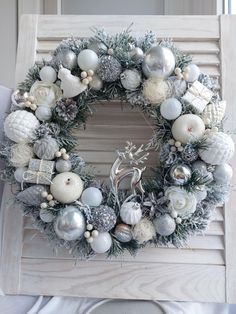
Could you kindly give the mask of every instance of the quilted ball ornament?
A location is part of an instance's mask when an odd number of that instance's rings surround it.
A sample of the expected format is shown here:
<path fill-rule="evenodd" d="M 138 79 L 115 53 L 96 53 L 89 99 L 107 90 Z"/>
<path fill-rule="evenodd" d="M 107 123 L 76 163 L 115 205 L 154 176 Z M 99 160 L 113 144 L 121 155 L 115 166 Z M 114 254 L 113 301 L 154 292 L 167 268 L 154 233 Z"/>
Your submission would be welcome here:
<path fill-rule="evenodd" d="M 137 89 L 141 82 L 141 77 L 140 73 L 136 70 L 134 69 L 127 69 L 120 75 L 121 83 L 125 89 L 130 90 L 132 91 Z"/>
<path fill-rule="evenodd" d="M 199 149 L 199 154 L 202 160 L 206 162 L 207 163 L 214 165 L 219 165 L 225 163 L 226 163 L 232 158 L 234 151 L 234 143 L 231 137 L 228 135 L 222 132 L 208 132 L 210 133 L 206 134 L 204 144 L 204 148 Z"/>
<path fill-rule="evenodd" d="M 4 125 L 4 131 L 7 137 L 11 140 L 17 143 L 27 143 L 32 142 L 32 141 L 34 137 L 34 131 L 38 128 L 40 124 L 36 117 L 31 113 L 25 110 L 18 110 L 9 114 L 5 120 Z"/>
<path fill-rule="evenodd" d="M 140 204 L 136 202 L 130 201 L 132 202 L 127 202 L 123 203 L 120 210 L 120 214 L 122 221 L 128 224 L 133 225 L 137 224 L 140 220 L 142 216 L 142 213 Z"/>
<path fill-rule="evenodd" d="M 50 136 L 46 136 L 41 139 L 37 140 L 34 145 L 34 152 L 38 158 L 48 160 L 52 160 L 55 158 L 55 154 L 58 150 L 59 152 L 59 146 L 56 140 Z"/>
<path fill-rule="evenodd" d="M 216 126 L 220 124 L 225 114 L 226 105 L 226 101 L 220 101 L 218 104 L 210 103 L 207 105 L 202 114 L 202 118 L 205 124 L 206 125 L 210 127 Z"/>

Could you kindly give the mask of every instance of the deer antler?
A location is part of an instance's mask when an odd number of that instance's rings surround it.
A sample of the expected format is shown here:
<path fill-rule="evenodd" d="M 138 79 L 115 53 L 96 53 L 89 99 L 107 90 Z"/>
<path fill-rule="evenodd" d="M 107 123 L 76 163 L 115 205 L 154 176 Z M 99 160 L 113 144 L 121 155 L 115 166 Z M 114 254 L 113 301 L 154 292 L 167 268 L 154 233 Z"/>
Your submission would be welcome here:
<path fill-rule="evenodd" d="M 149 154 L 147 151 L 143 156 L 138 156 L 146 150 L 144 149 L 143 148 L 143 143 L 137 150 L 136 147 L 132 142 L 128 141 L 127 142 L 127 146 L 125 146 L 125 150 L 122 154 L 123 159 L 128 160 L 130 165 L 134 165 L 143 164 L 145 160 L 146 161 Z"/>

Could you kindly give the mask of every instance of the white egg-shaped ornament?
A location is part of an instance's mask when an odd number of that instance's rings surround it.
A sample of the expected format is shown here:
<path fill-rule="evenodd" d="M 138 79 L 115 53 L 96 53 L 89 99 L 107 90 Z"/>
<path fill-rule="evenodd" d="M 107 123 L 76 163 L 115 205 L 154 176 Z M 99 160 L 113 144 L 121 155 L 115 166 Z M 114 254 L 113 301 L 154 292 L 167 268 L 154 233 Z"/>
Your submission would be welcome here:
<path fill-rule="evenodd" d="M 71 205 L 64 208 L 60 209 L 60 212 L 56 219 L 54 223 L 54 229 L 58 237 L 67 241 L 72 241 L 80 239 L 83 235 L 86 229 L 86 225 L 85 218 L 81 211 L 76 207 Z"/>
<path fill-rule="evenodd" d="M 201 73 L 200 69 L 199 68 L 196 64 L 192 64 L 192 63 L 190 64 L 186 67 L 184 68 L 183 73 L 185 81 L 190 82 L 188 83 L 192 83 L 197 80 L 199 76 Z"/>
<path fill-rule="evenodd" d="M 111 235 L 107 232 L 100 232 L 97 237 L 93 238 L 93 240 L 91 244 L 91 247 L 94 252 L 100 254 L 107 252 L 110 248 L 112 244 L 112 240 Z"/>
<path fill-rule="evenodd" d="M 137 224 L 140 220 L 142 216 L 142 212 L 140 204 L 137 202 L 129 201 L 131 202 L 126 202 L 122 204 L 120 211 L 120 216 L 123 222 L 127 224 L 133 225 Z"/>
<path fill-rule="evenodd" d="M 163 118 L 164 118 L 168 120 L 173 120 L 179 117 L 182 111 L 182 104 L 175 98 L 169 98 L 162 102 L 162 103 L 160 107 L 160 112 Z"/>
<path fill-rule="evenodd" d="M 37 118 L 31 113 L 25 110 L 16 110 L 8 115 L 4 123 L 4 131 L 7 137 L 11 140 L 17 143 L 28 143 L 32 142 L 34 138 L 34 134 L 35 130 L 39 127 L 40 124 Z"/>
<path fill-rule="evenodd" d="M 175 139 L 176 140 L 182 142 L 180 143 L 186 144 L 190 142 L 196 141 L 203 137 L 205 130 L 205 126 L 203 121 L 199 116 L 192 114 L 184 114 L 176 119 L 173 124 L 172 127 L 172 134 Z"/>
<path fill-rule="evenodd" d="M 173 73 L 175 66 L 175 58 L 173 53 L 169 48 L 160 46 L 161 45 L 157 45 L 152 47 L 147 51 L 142 64 L 142 69 L 145 76 L 149 78 L 150 77 L 166 78 L 168 77 Z"/>
<path fill-rule="evenodd" d="M 129 90 L 133 91 L 137 89 L 139 86 L 141 82 L 141 76 L 139 72 L 135 69 L 126 69 L 125 71 L 121 73 L 120 77 L 122 86 L 126 89 Z"/>
<path fill-rule="evenodd" d="M 92 207 L 96 207 L 100 205 L 102 203 L 103 197 L 101 192 L 98 188 L 94 187 L 90 187 L 86 189 L 83 192 L 81 197 L 81 201 L 85 204 Z"/>
<path fill-rule="evenodd" d="M 233 171 L 231 166 L 229 164 L 225 163 L 224 164 L 218 165 L 216 166 L 214 171 L 213 174 L 214 179 L 216 183 L 221 184 L 229 184 L 230 181 L 233 175 Z"/>
<path fill-rule="evenodd" d="M 53 83 L 55 82 L 57 78 L 57 74 L 53 67 L 49 66 L 45 66 L 40 70 L 39 75 L 41 80 L 45 82 Z"/>
<path fill-rule="evenodd" d="M 21 183 L 23 181 L 23 177 L 26 170 L 27 172 L 27 168 L 25 167 L 20 167 L 16 169 L 14 173 L 14 177 L 17 182 Z"/>
<path fill-rule="evenodd" d="M 209 132 L 209 133 L 205 135 L 204 142 L 204 147 L 200 148 L 198 152 L 200 157 L 203 161 L 212 165 L 220 165 L 226 163 L 228 163 L 232 157 L 234 152 L 234 143 L 231 137 L 228 135 L 222 132 Z"/>
<path fill-rule="evenodd" d="M 98 65 L 99 60 L 98 57 L 98 56 L 93 50 L 89 49 L 83 49 L 79 54 L 77 60 L 79 66 L 81 70 L 86 71 L 91 70 L 95 71 Z"/>
<path fill-rule="evenodd" d="M 44 106 L 40 106 L 36 109 L 35 114 L 35 116 L 41 121 L 43 122 L 46 121 L 50 120 L 52 116 L 52 111 L 50 107 Z"/>
<path fill-rule="evenodd" d="M 83 182 L 80 177 L 76 174 L 71 172 L 64 172 L 55 176 L 51 183 L 50 188 L 51 193 L 55 199 L 63 204 L 67 204 L 71 203 L 75 201 L 81 196 L 83 189 Z"/>
<path fill-rule="evenodd" d="M 174 219 L 168 214 L 164 214 L 159 217 L 155 218 L 153 221 L 154 226 L 157 233 L 162 236 L 168 236 L 175 232 L 176 226 L 176 224 Z"/>

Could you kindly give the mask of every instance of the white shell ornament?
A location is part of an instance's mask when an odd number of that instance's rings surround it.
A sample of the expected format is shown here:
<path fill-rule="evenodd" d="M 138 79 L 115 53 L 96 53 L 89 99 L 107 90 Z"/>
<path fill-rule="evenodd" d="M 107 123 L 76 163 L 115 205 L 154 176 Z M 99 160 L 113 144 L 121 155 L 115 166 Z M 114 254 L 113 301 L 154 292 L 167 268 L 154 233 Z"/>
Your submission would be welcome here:
<path fill-rule="evenodd" d="M 41 121 L 43 122 L 46 121 L 50 120 L 52 116 L 52 112 L 50 107 L 44 106 L 40 106 L 36 109 L 35 114 L 35 116 Z"/>
<path fill-rule="evenodd" d="M 214 165 L 218 165 L 229 162 L 229 161 L 232 157 L 234 152 L 234 143 L 231 137 L 228 135 L 222 132 L 209 132 L 211 133 L 205 135 L 205 140 L 204 144 L 205 148 L 199 149 L 199 154 L 202 160 L 206 162 L 207 163 Z"/>
<path fill-rule="evenodd" d="M 100 232 L 97 237 L 93 239 L 93 242 L 91 243 L 91 247 L 95 253 L 103 253 L 107 252 L 110 248 L 112 244 L 112 240 L 111 235 L 107 232 Z"/>
<path fill-rule="evenodd" d="M 61 79 L 61 86 L 60 86 L 63 91 L 63 97 L 66 98 L 70 98 L 74 97 L 78 95 L 87 89 L 87 85 L 83 84 L 78 77 L 75 76 L 71 74 L 71 71 L 65 68 L 60 68 L 59 72 L 58 73 L 58 78 Z"/>
<path fill-rule="evenodd" d="M 99 61 L 98 60 L 98 55 L 93 50 L 89 49 L 85 49 L 81 51 L 78 56 L 77 61 L 80 68 L 81 69 L 85 71 L 92 70 L 96 70 Z"/>
<path fill-rule="evenodd" d="M 137 202 L 129 201 L 131 202 L 126 202 L 122 204 L 120 211 L 120 214 L 122 221 L 128 224 L 133 225 L 137 224 L 140 220 L 142 216 L 142 213 L 140 204 Z"/>
<path fill-rule="evenodd" d="M 226 101 L 220 101 L 220 102 L 216 104 L 212 103 L 209 103 L 205 108 L 201 116 L 203 120 L 206 125 L 211 127 L 216 126 L 220 124 L 225 114 L 226 105 Z"/>
<path fill-rule="evenodd" d="M 57 74 L 53 67 L 49 66 L 45 66 L 40 70 L 39 75 L 41 80 L 46 82 L 53 83 L 55 82 L 57 78 Z"/>
<path fill-rule="evenodd" d="M 165 214 L 161 216 L 154 219 L 153 222 L 156 232 L 162 236 L 168 236 L 172 234 L 175 230 L 176 228 L 176 224 L 174 219 L 168 214 Z"/>
<path fill-rule="evenodd" d="M 85 204 L 92 207 L 96 207 L 100 205 L 102 203 L 103 197 L 101 192 L 98 188 L 94 187 L 90 187 L 86 189 L 83 192 L 81 197 L 81 201 Z"/>
<path fill-rule="evenodd" d="M 215 167 L 215 169 L 213 173 L 214 180 L 219 184 L 228 184 L 230 181 L 233 175 L 233 171 L 232 168 L 229 164 L 225 163 L 220 165 L 219 165 Z"/>
<path fill-rule="evenodd" d="M 121 83 L 125 89 L 130 90 L 132 91 L 137 89 L 141 82 L 141 76 L 139 72 L 135 69 L 127 69 L 120 75 Z"/>
<path fill-rule="evenodd" d="M 181 114 L 182 110 L 182 104 L 175 98 L 169 98 L 162 102 L 162 103 L 160 107 L 160 112 L 163 117 L 168 120 L 173 120 L 175 119 Z"/>
<path fill-rule="evenodd" d="M 192 114 L 184 114 L 175 120 L 172 126 L 172 133 L 175 140 L 179 141 L 182 143 L 186 144 L 189 142 L 195 141 L 201 138 L 204 134 L 205 130 L 205 126 L 203 121 L 199 116 Z"/>
<path fill-rule="evenodd" d="M 146 77 L 149 77 L 154 76 L 160 78 L 166 78 L 172 74 L 174 70 L 175 66 L 175 59 L 174 55 L 170 49 L 166 47 L 158 46 L 152 46 L 147 52 L 144 58 L 142 66 L 143 72 Z"/>
<path fill-rule="evenodd" d="M 55 158 L 55 154 L 58 150 L 59 152 L 59 146 L 56 140 L 50 136 L 46 136 L 38 140 L 34 143 L 34 152 L 39 159 L 52 160 Z"/>
<path fill-rule="evenodd" d="M 28 143 L 32 142 L 32 141 L 34 137 L 34 131 L 38 128 L 40 124 L 36 117 L 31 113 L 25 110 L 18 110 L 9 114 L 5 120 L 4 125 L 4 131 L 7 137 L 13 141 L 17 143 Z"/>
<path fill-rule="evenodd" d="M 185 67 L 183 71 L 184 77 L 184 78 L 187 82 L 192 83 L 197 80 L 201 72 L 199 68 L 196 64 L 192 64 L 192 63 L 190 64 L 186 67 Z"/>

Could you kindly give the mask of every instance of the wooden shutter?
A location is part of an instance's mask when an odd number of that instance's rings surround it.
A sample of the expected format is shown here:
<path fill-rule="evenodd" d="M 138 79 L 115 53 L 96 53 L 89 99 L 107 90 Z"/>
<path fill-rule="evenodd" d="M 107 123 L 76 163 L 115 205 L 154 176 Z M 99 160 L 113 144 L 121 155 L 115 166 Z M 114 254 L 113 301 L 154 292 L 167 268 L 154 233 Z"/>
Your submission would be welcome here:
<path fill-rule="evenodd" d="M 192 237 L 187 248 L 181 249 L 171 248 L 144 248 L 135 259 L 127 255 L 117 259 L 107 260 L 102 256 L 86 261 L 72 259 L 65 250 L 53 251 L 45 237 L 36 230 L 29 219 L 22 218 L 20 208 L 12 205 L 11 187 L 6 184 L 2 207 L 2 290 L 8 294 L 33 294 L 112 298 L 148 299 L 217 302 L 236 302 L 236 251 L 234 247 L 236 236 L 236 209 L 234 205 L 236 195 L 233 190 L 230 199 L 226 206 L 217 208 L 209 228 L 205 234 Z M 179 48 L 193 55 L 195 61 L 204 72 L 220 79 L 222 97 L 227 100 L 227 128 L 233 130 L 236 117 L 234 107 L 234 75 L 236 71 L 236 46 L 233 33 L 236 26 L 236 17 L 232 16 L 68 16 L 48 16 L 26 15 L 21 21 L 16 69 L 16 83 L 24 80 L 27 70 L 36 61 L 43 57 L 48 58 L 48 53 L 55 48 L 62 39 L 72 35 L 83 37 L 91 36 L 90 26 L 104 27 L 110 33 L 119 32 L 134 22 L 132 27 L 134 35 L 139 35 L 148 30 L 154 31 L 161 38 L 173 38 Z M 88 123 L 87 132 L 78 134 L 81 154 L 96 166 L 97 174 L 103 177 L 107 175 L 110 164 L 114 157 L 113 148 L 122 147 L 127 134 L 138 143 L 146 140 L 150 134 L 150 126 L 138 112 L 131 114 L 127 106 L 116 103 L 94 105 L 98 113 Z M 236 169 L 236 162 L 232 165 Z"/>

